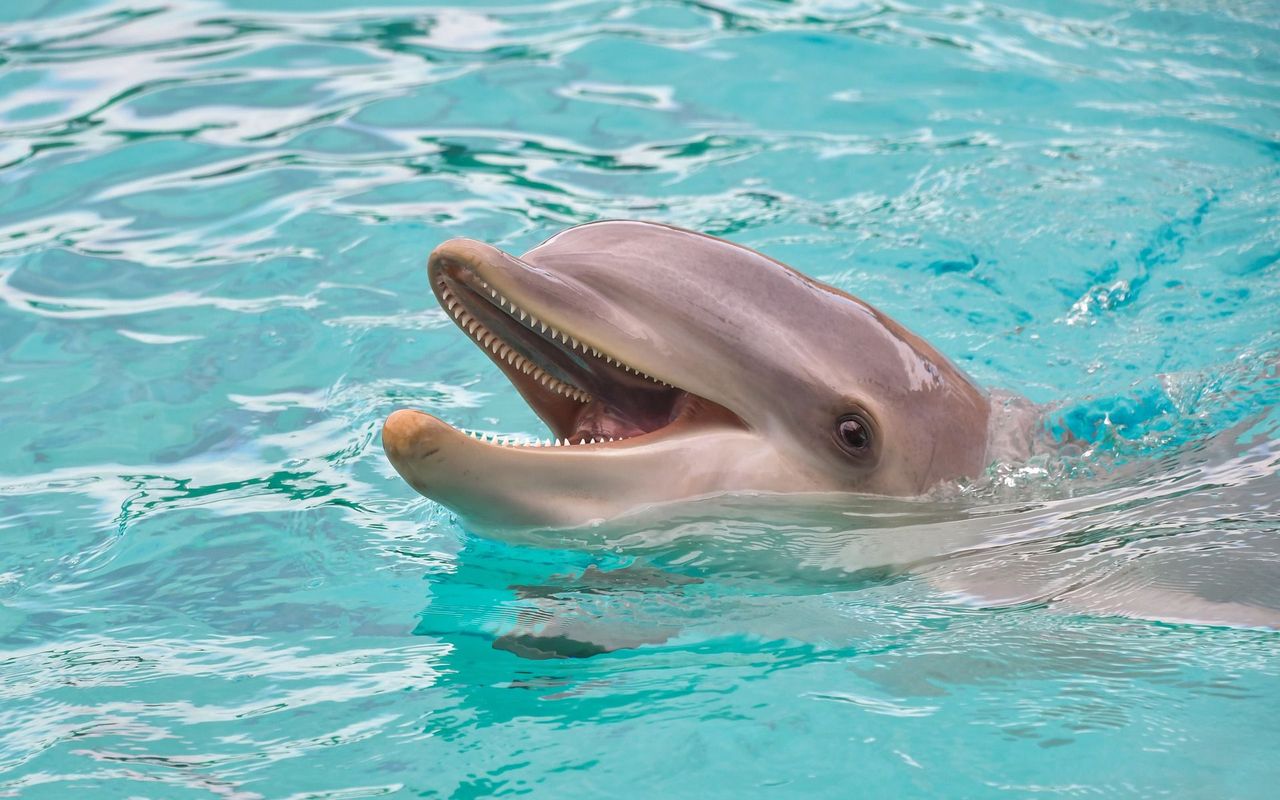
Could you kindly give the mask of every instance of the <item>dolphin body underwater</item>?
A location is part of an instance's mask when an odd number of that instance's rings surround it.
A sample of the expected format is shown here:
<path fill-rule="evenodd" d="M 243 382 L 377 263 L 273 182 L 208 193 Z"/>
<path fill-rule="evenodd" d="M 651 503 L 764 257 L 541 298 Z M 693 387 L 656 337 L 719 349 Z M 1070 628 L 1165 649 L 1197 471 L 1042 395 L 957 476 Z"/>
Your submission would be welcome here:
<path fill-rule="evenodd" d="M 494 361 L 551 431 L 551 439 L 518 442 L 477 438 L 421 411 L 396 410 L 383 425 L 383 446 L 395 470 L 416 490 L 475 522 L 508 525 L 569 526 L 616 517 L 638 507 L 723 493 L 833 493 L 916 496 L 944 483 L 978 476 L 992 460 L 1024 457 L 1031 449 L 1033 406 L 1015 395 L 985 392 L 927 342 L 863 301 L 748 248 L 721 239 L 661 224 L 633 221 L 607 221 L 581 225 L 559 233 L 518 258 L 475 240 L 454 239 L 437 246 L 428 260 L 429 283 L 445 311 Z"/>

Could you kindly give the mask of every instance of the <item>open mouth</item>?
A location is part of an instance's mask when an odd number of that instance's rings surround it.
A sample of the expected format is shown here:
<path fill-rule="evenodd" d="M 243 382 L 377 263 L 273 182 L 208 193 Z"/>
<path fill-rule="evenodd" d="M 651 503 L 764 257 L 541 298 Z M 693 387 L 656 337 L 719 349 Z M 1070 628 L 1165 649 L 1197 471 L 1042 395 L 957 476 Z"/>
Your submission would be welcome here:
<path fill-rule="evenodd" d="M 432 259 L 429 274 L 437 299 L 459 328 L 468 334 L 500 368 L 551 431 L 552 438 L 528 440 L 489 436 L 470 430 L 471 436 L 502 445 L 529 447 L 561 446 L 622 447 L 683 428 L 716 424 L 744 425 L 735 414 L 719 405 L 622 362 L 597 343 L 582 341 L 572 330 L 550 324 L 545 318 L 515 304 L 467 263 L 451 258 Z"/>

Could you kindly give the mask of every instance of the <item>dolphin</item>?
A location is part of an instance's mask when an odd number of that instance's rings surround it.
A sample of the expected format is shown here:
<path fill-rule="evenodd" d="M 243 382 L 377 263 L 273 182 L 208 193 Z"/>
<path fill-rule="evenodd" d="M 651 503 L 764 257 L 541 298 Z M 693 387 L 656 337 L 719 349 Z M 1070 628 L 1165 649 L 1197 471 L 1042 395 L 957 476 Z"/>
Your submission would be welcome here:
<path fill-rule="evenodd" d="M 997 457 L 1016 457 L 1028 448 L 1025 432 L 1029 404 L 1012 394 L 985 391 L 931 345 L 871 305 L 739 244 L 665 224 L 617 219 L 568 228 L 518 257 L 479 241 L 460 238 L 441 243 L 428 257 L 428 280 L 437 300 L 456 325 L 482 348 L 551 431 L 547 440 L 480 437 L 420 411 L 399 409 L 386 419 L 381 437 L 390 463 L 413 488 L 474 522 L 520 526 L 572 526 L 615 517 L 640 507 L 725 493 L 849 493 L 916 497 L 946 483 L 976 477 Z"/>

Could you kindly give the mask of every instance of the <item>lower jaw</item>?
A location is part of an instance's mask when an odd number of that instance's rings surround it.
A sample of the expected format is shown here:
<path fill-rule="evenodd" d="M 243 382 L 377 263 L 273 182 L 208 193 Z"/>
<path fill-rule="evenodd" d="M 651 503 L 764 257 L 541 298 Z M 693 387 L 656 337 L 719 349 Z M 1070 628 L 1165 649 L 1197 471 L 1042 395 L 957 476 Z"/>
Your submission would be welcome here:
<path fill-rule="evenodd" d="M 481 523 L 485 528 L 570 527 L 619 517 L 633 510 L 721 491 L 727 483 L 713 466 L 724 461 L 715 457 L 702 461 L 709 454 L 721 453 L 722 435 L 734 443 L 747 433 L 701 423 L 697 420 L 679 420 L 661 430 L 622 441 L 554 446 L 533 446 L 476 440 L 455 429 L 435 437 L 434 453 L 417 463 L 392 460 L 398 470 L 419 492 L 446 506 L 469 523 Z"/>

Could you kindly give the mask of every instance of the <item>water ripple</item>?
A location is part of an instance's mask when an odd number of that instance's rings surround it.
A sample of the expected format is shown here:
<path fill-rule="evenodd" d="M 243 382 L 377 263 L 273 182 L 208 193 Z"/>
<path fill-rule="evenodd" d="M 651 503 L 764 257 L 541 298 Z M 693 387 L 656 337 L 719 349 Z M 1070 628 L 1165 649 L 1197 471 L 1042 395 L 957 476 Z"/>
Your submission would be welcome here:
<path fill-rule="evenodd" d="M 555 793 L 839 796 L 850 781 L 881 796 L 1269 796 L 1274 732 L 1278 551 L 1280 219 L 1280 22 L 1273 3 L 932 3 L 728 0 L 520 0 L 491 4 L 262 0 L 13 0 L 0 8 L 0 520 L 0 795 L 38 797 L 77 794 L 315 798 Z M 733 497 L 640 513 L 616 524 L 569 532 L 474 532 L 403 485 L 376 445 L 381 419 L 408 404 L 472 428 L 528 435 L 542 425 L 432 304 L 421 269 L 431 245 L 464 234 L 519 251 L 566 225 L 605 217 L 645 217 L 732 237 L 873 302 L 934 342 L 983 384 L 1019 391 L 1045 407 L 1045 451 L 919 501 Z"/>

